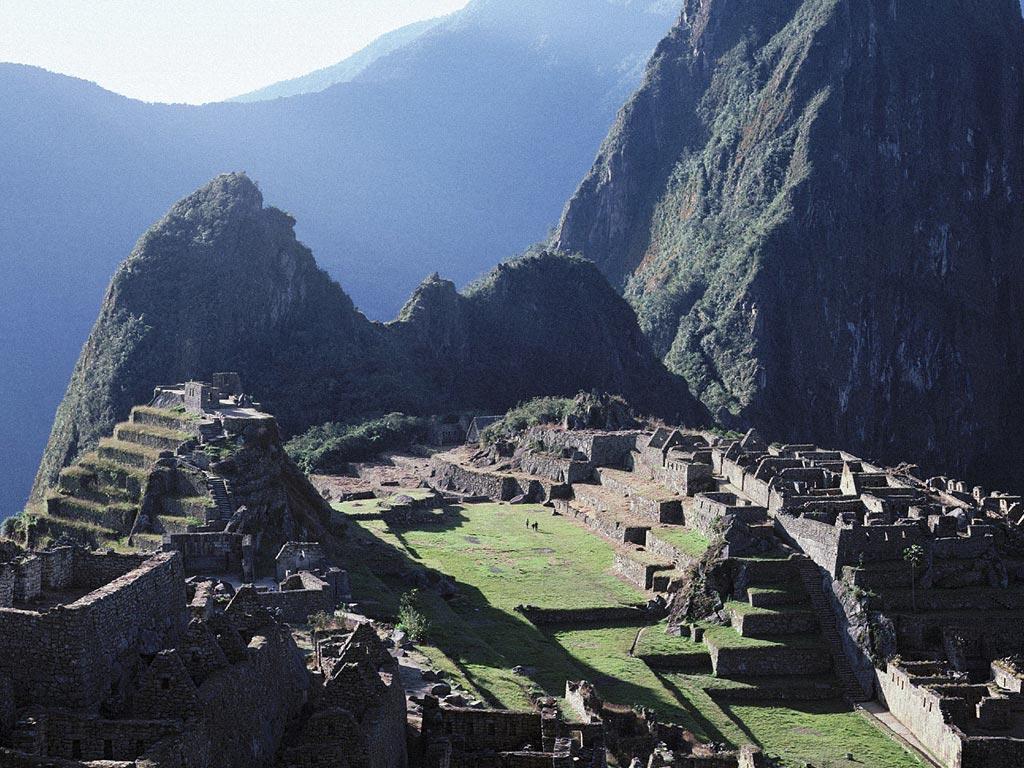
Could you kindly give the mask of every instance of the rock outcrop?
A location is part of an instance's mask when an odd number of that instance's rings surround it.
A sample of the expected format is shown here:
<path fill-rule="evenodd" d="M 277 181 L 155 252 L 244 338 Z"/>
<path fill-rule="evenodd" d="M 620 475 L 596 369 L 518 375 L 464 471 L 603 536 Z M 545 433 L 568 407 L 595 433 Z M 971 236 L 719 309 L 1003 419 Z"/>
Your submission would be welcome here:
<path fill-rule="evenodd" d="M 887 460 L 913 454 L 925 465 L 998 483 L 1019 485 L 1021 414 L 1017 394 L 1024 380 L 1024 315 L 1016 298 L 1024 293 L 1024 118 L 1024 26 L 1016 0 L 945 0 L 924 4 L 837 0 L 686 0 L 679 22 L 651 59 L 643 86 L 623 109 L 591 172 L 567 207 L 553 244 L 592 259 L 626 294 L 656 351 L 724 421 L 753 423 L 775 435 L 845 445 Z"/>
<path fill-rule="evenodd" d="M 57 415 L 34 488 L 37 495 L 54 482 L 60 469 L 91 448 L 136 404 L 149 401 L 155 386 L 223 369 L 236 370 L 288 435 L 317 423 L 382 412 L 430 413 L 471 408 L 501 411 L 526 398 L 595 389 L 620 394 L 658 414 L 700 420 L 700 409 L 679 380 L 667 373 L 638 329 L 634 313 L 589 262 L 552 253 L 535 254 L 503 265 L 464 296 L 438 277 L 424 283 L 396 321 L 386 325 L 368 322 L 338 285 L 318 268 L 311 252 L 295 238 L 291 216 L 264 205 L 258 187 L 243 174 L 223 175 L 174 206 L 141 240 L 116 273 Z"/>

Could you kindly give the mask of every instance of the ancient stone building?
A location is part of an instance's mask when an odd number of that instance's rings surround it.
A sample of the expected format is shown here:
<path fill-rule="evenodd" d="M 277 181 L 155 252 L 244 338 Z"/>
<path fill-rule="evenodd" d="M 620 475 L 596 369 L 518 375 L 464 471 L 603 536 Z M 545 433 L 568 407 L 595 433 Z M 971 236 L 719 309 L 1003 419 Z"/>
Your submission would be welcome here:
<path fill-rule="evenodd" d="M 309 671 L 278 605 L 267 604 L 253 587 L 241 587 L 227 603 L 216 599 L 208 583 L 186 585 L 179 552 L 131 555 L 92 552 L 75 545 L 30 552 L 4 545 L 2 552 L 0 609 L 0 766 L 83 768 L 89 761 L 104 761 L 119 768 L 215 768 L 316 765 L 327 733 L 337 745 L 334 765 L 358 743 L 366 760 L 346 763 L 369 768 L 405 768 L 404 702 L 392 660 L 368 623 L 332 634 L 337 647 L 318 644 L 318 668 Z M 308 571 L 292 575 L 304 579 Z"/>

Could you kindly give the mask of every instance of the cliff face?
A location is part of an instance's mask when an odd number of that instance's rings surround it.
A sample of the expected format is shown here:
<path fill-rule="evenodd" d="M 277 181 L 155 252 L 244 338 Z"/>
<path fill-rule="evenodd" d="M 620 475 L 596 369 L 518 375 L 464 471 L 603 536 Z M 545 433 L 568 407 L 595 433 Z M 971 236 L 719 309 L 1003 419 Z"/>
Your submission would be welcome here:
<path fill-rule="evenodd" d="M 502 411 L 524 399 L 557 393 L 572 394 L 584 388 L 624 394 L 641 411 L 678 418 L 691 423 L 704 423 L 704 412 L 678 377 L 671 375 L 657 359 L 638 326 L 636 316 L 591 262 L 541 250 L 500 266 L 461 295 L 450 282 L 433 277 L 421 285 L 390 329 L 400 342 L 399 346 L 417 360 L 441 394 L 441 401 L 483 410 Z"/>
<path fill-rule="evenodd" d="M 751 422 L 778 436 L 854 446 L 883 460 L 914 459 L 932 467 L 1014 485 L 1024 452 L 1014 447 L 1023 424 L 1017 394 L 1024 379 L 1024 316 L 1017 298 L 1024 287 L 1024 118 L 1024 28 L 1016 0 L 943 0 L 927 4 L 837 0 L 686 0 L 679 23 L 657 49 L 640 90 L 623 109 L 589 175 L 567 207 L 554 244 L 590 258 L 626 293 L 655 349 L 702 401 L 727 421 Z"/>
<path fill-rule="evenodd" d="M 549 253 L 524 258 L 501 267 L 464 297 L 449 283 L 434 277 L 423 284 L 393 324 L 370 323 L 354 307 L 347 295 L 318 268 L 311 252 L 296 240 L 290 216 L 265 206 L 257 186 L 242 174 L 223 175 L 174 206 L 141 240 L 116 273 L 58 412 L 36 482 L 36 496 L 56 479 L 57 472 L 99 441 L 136 404 L 148 401 L 155 386 L 207 375 L 216 370 L 238 370 L 246 386 L 278 420 L 286 435 L 326 421 L 388 411 L 427 413 L 473 408 L 503 410 L 534 394 L 568 394 L 596 388 L 635 397 L 662 414 L 698 419 L 700 410 L 678 378 L 669 376 L 638 329 L 633 311 L 589 262 Z M 650 386 L 659 396 L 647 397 Z"/>

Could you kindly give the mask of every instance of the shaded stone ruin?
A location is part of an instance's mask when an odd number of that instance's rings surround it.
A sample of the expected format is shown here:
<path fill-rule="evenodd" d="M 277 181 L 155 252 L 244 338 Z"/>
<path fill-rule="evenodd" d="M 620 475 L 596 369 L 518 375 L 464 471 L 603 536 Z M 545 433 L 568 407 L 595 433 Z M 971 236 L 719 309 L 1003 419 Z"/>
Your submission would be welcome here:
<path fill-rule="evenodd" d="M 46 497 L 46 509 L 29 528 L 26 543 L 33 546 L 65 535 L 93 546 L 113 544 L 149 551 L 165 547 L 182 551 L 186 559 L 206 553 L 251 550 L 251 567 L 271 568 L 274 556 L 285 541 L 310 535 L 322 536 L 330 520 L 329 506 L 284 452 L 276 420 L 243 392 L 237 373 L 214 374 L 212 383 L 194 381 L 156 388 L 151 404 L 133 408 L 128 422 L 116 426 L 113 437 L 102 440 L 97 449 L 61 471 L 58 487 Z M 255 574 L 251 568 L 243 576 L 250 581 Z"/>
<path fill-rule="evenodd" d="M 841 677 L 855 680 L 866 696 L 878 696 L 930 751 L 949 767 L 1018 764 L 1024 743 L 1014 717 L 994 714 L 1018 707 L 1017 697 L 1007 694 L 1006 658 L 1024 654 L 1024 636 L 1018 631 L 1024 618 L 1024 540 L 1019 529 L 1020 498 L 943 478 L 918 479 L 909 465 L 894 469 L 877 466 L 845 452 L 824 450 L 812 445 L 753 445 L 731 440 L 712 447 L 714 473 L 726 479 L 736 495 L 765 508 L 777 536 L 805 557 L 800 572 L 815 602 L 832 614 L 826 628 Z"/>
<path fill-rule="evenodd" d="M 198 537 L 185 535 L 173 538 L 168 548 L 181 553 L 184 571 L 189 583 L 189 608 L 193 615 L 205 618 L 215 609 L 218 599 L 237 594 L 236 589 L 250 590 L 256 603 L 271 611 L 283 621 L 293 624 L 305 624 L 318 614 L 329 616 L 352 601 L 351 588 L 347 572 L 332 564 L 319 542 L 288 542 L 282 547 L 275 560 L 276 581 L 268 578 L 252 584 L 252 547 L 236 547 L 238 538 Z"/>
<path fill-rule="evenodd" d="M 566 709 L 560 709 L 554 698 L 539 698 L 533 711 L 513 711 L 453 706 L 428 695 L 422 700 L 422 716 L 416 757 L 423 768 L 568 768 L 572 766 L 603 768 L 612 758 L 620 765 L 643 764 L 649 766 L 699 765 L 703 768 L 759 768 L 766 765 L 759 750 L 749 747 L 736 751 L 721 749 L 701 743 L 689 732 L 679 727 L 661 723 L 649 711 L 615 706 L 604 702 L 590 683 L 568 681 L 565 694 Z"/>
<path fill-rule="evenodd" d="M 944 703 L 942 728 L 911 715 L 908 707 L 893 707 L 894 714 L 951 767 L 1017 763 L 1021 741 L 1014 722 L 993 714 L 1017 703 L 995 679 L 993 663 L 1024 653 L 1024 541 L 1021 498 L 942 477 L 918 479 L 910 466 L 882 468 L 846 452 L 804 444 L 770 444 L 754 430 L 736 438 L 669 428 L 621 433 L 546 427 L 530 430 L 504 451 L 466 449 L 435 455 L 431 483 L 440 490 L 496 500 L 542 502 L 615 545 L 615 570 L 624 578 L 669 604 L 671 632 L 704 645 L 703 653 L 683 644 L 636 652 L 654 668 L 708 670 L 731 685 L 715 692 L 717 698 L 750 701 L 887 698 L 893 686 L 889 660 L 940 666 L 975 687 L 941 694 L 953 699 L 965 691 L 991 691 L 969 705 Z M 523 605 L 523 614 L 539 624 L 582 618 L 555 616 Z M 909 674 L 899 690 L 925 685 Z"/>
<path fill-rule="evenodd" d="M 210 598 L 197 610 L 200 587 L 186 583 L 179 553 L 121 555 L 65 546 L 32 552 L 3 543 L 0 550 L 0 766 L 83 768 L 98 761 L 120 768 L 247 768 L 251 766 L 311 767 L 331 749 L 336 764 L 374 768 L 402 768 L 406 765 L 404 699 L 395 681 L 395 664 L 369 622 L 348 616 L 328 635 L 316 637 L 316 664 L 310 669 L 278 611 L 269 610 L 249 586 L 222 600 Z"/>

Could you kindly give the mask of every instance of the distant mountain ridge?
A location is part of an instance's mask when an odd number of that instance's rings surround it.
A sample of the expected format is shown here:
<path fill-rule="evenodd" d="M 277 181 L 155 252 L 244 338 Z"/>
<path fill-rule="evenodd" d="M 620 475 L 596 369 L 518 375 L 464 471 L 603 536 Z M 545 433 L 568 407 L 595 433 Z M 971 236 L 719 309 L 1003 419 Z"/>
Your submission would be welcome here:
<path fill-rule="evenodd" d="M 340 62 L 304 75 L 269 85 L 227 100 L 228 102 L 247 103 L 319 92 L 337 84 L 352 81 L 380 59 L 402 48 L 441 24 L 444 17 L 438 17 L 409 24 L 382 35 L 371 43 Z"/>
<path fill-rule="evenodd" d="M 366 320 L 342 289 L 318 267 L 311 252 L 294 237 L 294 218 L 264 205 L 260 190 L 242 173 L 220 176 L 179 202 L 146 233 L 116 272 L 58 411 L 33 490 L 38 498 L 62 468 L 90 449 L 137 405 L 148 401 L 155 386 L 222 369 L 239 371 L 248 388 L 289 434 L 326 421 L 394 411 L 423 415 L 467 409 L 500 412 L 529 397 L 599 390 L 621 394 L 645 412 L 700 422 L 704 413 L 678 377 L 672 377 L 655 357 L 637 325 L 634 313 L 589 261 L 551 253 L 535 253 L 500 266 L 468 292 L 459 295 L 452 283 L 433 276 L 423 283 L 394 322 L 384 325 Z"/>
<path fill-rule="evenodd" d="M 883 0 L 781 0 L 769 4 L 734 0 L 686 0 L 680 22 L 656 49 L 641 87 L 620 114 L 593 167 L 565 210 L 553 245 L 591 258 L 628 297 L 656 351 L 725 422 L 752 423 L 774 436 L 843 446 L 892 462 L 915 458 L 928 470 L 971 476 L 998 487 L 1021 488 L 1024 352 L 1024 267 L 1024 25 L 1017 0 L 941 0 L 926 4 L 896 4 Z"/>
<path fill-rule="evenodd" d="M 0 314 L 0 343 L 10 363 L 0 367 L 0 515 L 15 510 L 22 504 L 68 377 L 102 299 L 110 275 L 141 232 L 183 194 L 228 169 L 245 169 L 273 190 L 275 201 L 299 221 L 299 234 L 371 318 L 391 319 L 425 274 L 437 270 L 461 286 L 547 235 L 566 199 L 591 162 L 615 112 L 639 80 L 637 68 L 674 21 L 678 9 L 616 0 L 477 0 L 412 43 L 376 61 L 354 79 L 319 92 L 254 103 L 213 104 L 197 107 L 144 104 L 107 92 L 92 84 L 19 65 L 0 65 L 0 279 L 6 310 Z"/>

